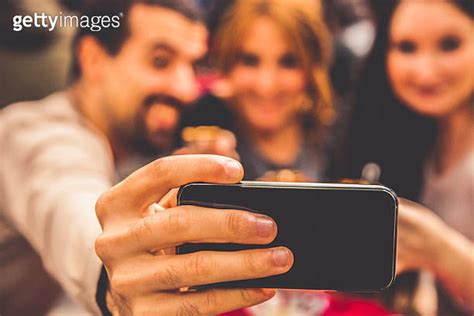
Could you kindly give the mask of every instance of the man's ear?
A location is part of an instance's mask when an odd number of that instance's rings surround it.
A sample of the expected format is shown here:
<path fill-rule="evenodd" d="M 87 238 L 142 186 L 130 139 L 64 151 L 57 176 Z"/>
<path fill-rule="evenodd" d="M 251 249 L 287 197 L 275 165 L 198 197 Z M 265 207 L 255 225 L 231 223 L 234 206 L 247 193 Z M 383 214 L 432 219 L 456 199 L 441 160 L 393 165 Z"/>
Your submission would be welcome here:
<path fill-rule="evenodd" d="M 104 69 L 110 57 L 105 49 L 94 37 L 90 36 L 84 36 L 79 42 L 77 46 L 77 56 L 79 64 L 81 71 L 81 77 L 93 81 L 102 80 Z"/>

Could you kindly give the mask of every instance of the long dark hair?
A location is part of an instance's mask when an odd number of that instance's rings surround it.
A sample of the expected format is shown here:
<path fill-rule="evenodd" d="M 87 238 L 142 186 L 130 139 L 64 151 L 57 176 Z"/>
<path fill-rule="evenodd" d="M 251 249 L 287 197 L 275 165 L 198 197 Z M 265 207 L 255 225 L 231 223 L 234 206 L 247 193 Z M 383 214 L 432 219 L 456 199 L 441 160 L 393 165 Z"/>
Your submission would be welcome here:
<path fill-rule="evenodd" d="M 364 68 L 358 81 L 352 112 L 346 132 L 346 136 L 335 156 L 335 162 L 331 171 L 333 178 L 360 178 L 363 167 L 370 162 L 376 163 L 381 168 L 380 182 L 394 189 L 399 196 L 418 201 L 423 179 L 422 175 L 423 165 L 433 146 L 438 133 L 437 124 L 433 118 L 423 116 L 410 110 L 394 93 L 388 80 L 388 76 L 386 72 L 386 58 L 389 46 L 389 28 L 392 17 L 400 1 L 396 0 L 372 0 L 372 5 L 377 26 L 377 32 L 373 47 L 365 62 Z M 386 305 L 404 314 L 417 315 L 411 304 L 418 277 L 417 272 L 411 272 L 397 277 L 395 284 L 382 295 Z M 453 0 L 450 2 L 472 18 L 474 9 L 470 1 L 462 0 Z M 451 312 L 457 309 L 444 299 L 445 306 L 439 306 L 443 311 L 450 310 L 449 315 L 458 314 Z"/>
<path fill-rule="evenodd" d="M 377 32 L 373 47 L 365 62 L 364 68 L 358 81 L 354 104 L 345 139 L 336 156 L 336 163 L 332 173 L 337 177 L 360 178 L 362 168 L 366 163 L 373 162 L 380 166 L 381 170 L 380 182 L 392 187 L 400 196 L 415 200 L 418 199 L 422 182 L 422 167 L 436 139 L 437 127 L 434 119 L 414 112 L 398 99 L 391 88 L 386 71 L 386 60 L 389 44 L 389 28 L 393 14 L 400 1 L 396 0 L 386 0 L 382 1 L 372 0 L 372 5 L 377 26 Z M 467 0 L 454 0 L 450 1 L 468 15 L 473 16 L 474 6 Z"/>

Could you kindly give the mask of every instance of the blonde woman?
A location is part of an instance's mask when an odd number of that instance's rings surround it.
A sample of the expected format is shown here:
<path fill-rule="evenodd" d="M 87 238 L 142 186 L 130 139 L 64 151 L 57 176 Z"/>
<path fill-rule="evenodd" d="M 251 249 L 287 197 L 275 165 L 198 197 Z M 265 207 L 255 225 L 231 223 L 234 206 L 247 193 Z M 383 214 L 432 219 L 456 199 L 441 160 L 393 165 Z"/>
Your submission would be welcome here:
<path fill-rule="evenodd" d="M 247 179 L 255 179 L 268 175 L 267 172 L 284 169 L 291 169 L 302 178 L 316 180 L 322 178 L 325 162 L 326 131 L 334 119 L 335 115 L 327 70 L 330 57 L 330 37 L 321 16 L 321 7 L 319 1 L 254 0 L 250 1 L 232 1 L 221 14 L 214 31 L 210 50 L 212 60 L 221 78 L 214 87 L 214 95 L 204 97 L 190 115 L 192 119 L 184 125 L 218 125 L 235 133 L 237 140 L 237 149 L 245 169 Z"/>

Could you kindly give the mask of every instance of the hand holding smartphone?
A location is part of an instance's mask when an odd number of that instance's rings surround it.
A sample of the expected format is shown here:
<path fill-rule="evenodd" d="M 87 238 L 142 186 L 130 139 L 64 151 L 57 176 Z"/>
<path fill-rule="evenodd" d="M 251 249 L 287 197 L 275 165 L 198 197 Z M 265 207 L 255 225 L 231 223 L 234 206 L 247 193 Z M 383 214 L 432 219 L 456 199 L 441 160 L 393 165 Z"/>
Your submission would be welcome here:
<path fill-rule="evenodd" d="M 308 289 L 354 291 L 376 291 L 388 287 L 394 279 L 396 250 L 397 197 L 393 191 L 381 185 L 304 183 L 292 183 L 245 181 L 238 184 L 225 184 L 193 183 L 183 186 L 178 193 L 178 204 L 203 206 L 207 207 L 240 209 L 264 214 L 273 218 L 278 225 L 278 234 L 274 241 L 267 245 L 216 244 L 184 244 L 176 250 L 181 254 L 199 251 L 232 251 L 280 246 L 288 247 L 294 253 L 294 265 L 286 274 L 258 279 L 236 281 L 210 285 L 214 287 L 246 287 Z"/>

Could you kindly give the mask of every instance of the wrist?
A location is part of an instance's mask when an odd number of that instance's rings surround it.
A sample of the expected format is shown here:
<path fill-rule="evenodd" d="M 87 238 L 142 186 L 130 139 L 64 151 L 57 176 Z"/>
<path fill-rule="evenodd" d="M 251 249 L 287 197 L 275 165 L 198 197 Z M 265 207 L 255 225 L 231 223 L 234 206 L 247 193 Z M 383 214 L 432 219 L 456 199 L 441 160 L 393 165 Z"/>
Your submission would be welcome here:
<path fill-rule="evenodd" d="M 469 240 L 459 233 L 448 227 L 443 232 L 438 235 L 437 242 L 438 244 L 435 257 L 432 263 L 433 265 L 433 272 L 442 279 L 456 272 L 462 267 L 464 262 L 470 262 L 469 257 L 473 257 L 472 253 L 473 249 L 472 244 Z"/>
<path fill-rule="evenodd" d="M 446 235 L 441 246 L 444 251 L 444 255 L 440 258 L 436 264 L 435 274 L 444 286 L 449 291 L 456 302 L 462 307 L 470 311 L 474 311 L 474 284 L 472 280 L 474 277 L 474 244 L 468 239 L 457 231 L 452 230 L 450 234 Z"/>
<path fill-rule="evenodd" d="M 427 228 L 430 234 L 425 234 L 426 241 L 429 249 L 426 264 L 430 271 L 436 275 L 445 275 L 447 271 L 453 263 L 453 258 L 457 258 L 459 238 L 461 237 L 459 233 L 448 225 L 440 218 L 434 215 L 428 222 Z"/>

